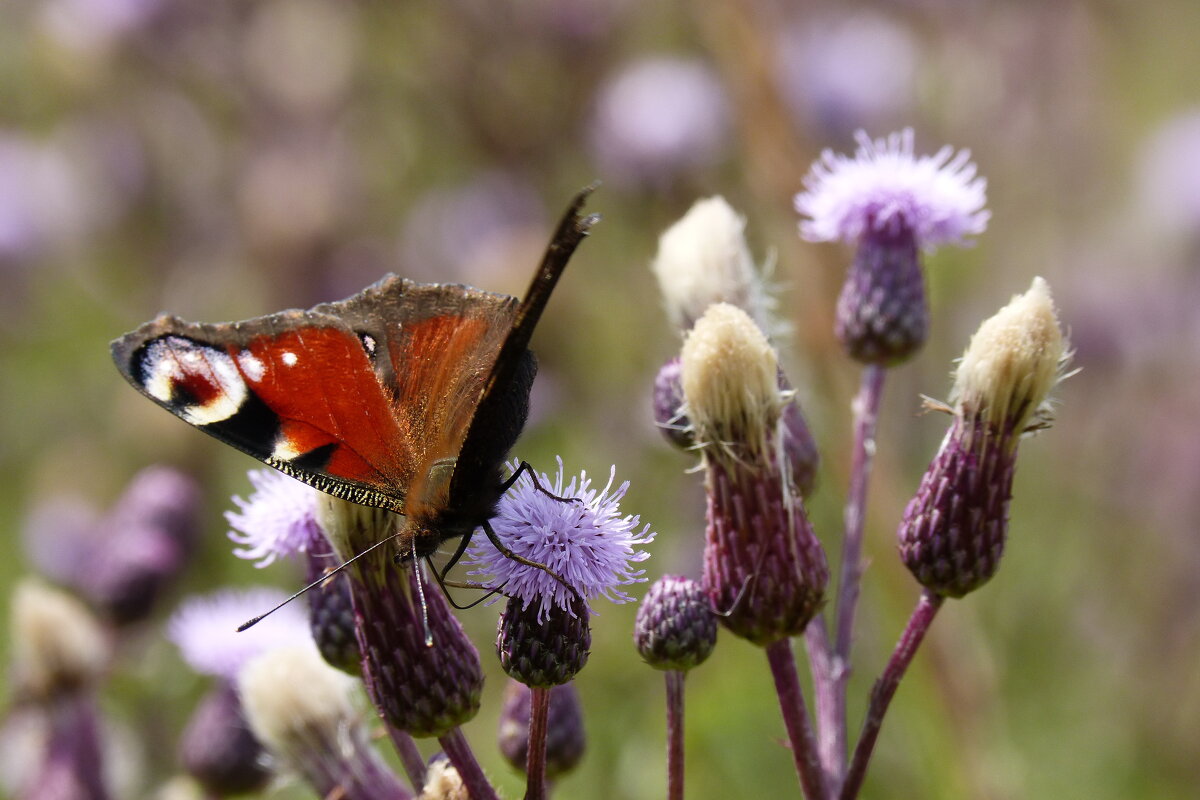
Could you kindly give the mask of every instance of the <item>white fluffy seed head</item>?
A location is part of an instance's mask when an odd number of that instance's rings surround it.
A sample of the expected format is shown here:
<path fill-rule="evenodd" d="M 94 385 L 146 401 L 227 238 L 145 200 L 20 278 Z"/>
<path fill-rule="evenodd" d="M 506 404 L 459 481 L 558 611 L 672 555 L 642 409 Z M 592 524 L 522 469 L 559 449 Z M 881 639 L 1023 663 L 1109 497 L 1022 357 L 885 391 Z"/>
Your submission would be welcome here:
<path fill-rule="evenodd" d="M 681 354 L 681 379 L 687 415 L 693 424 L 696 440 L 708 455 L 752 458 L 763 453 L 779 419 L 782 403 L 778 382 L 778 359 L 766 337 L 746 312 L 728 303 L 719 303 L 708 308 L 686 337 Z"/>
<path fill-rule="evenodd" d="M 85 687 L 99 679 L 108 665 L 112 646 L 97 620 L 85 605 L 68 594 L 31 579 L 25 579 L 16 587 L 11 608 L 14 668 L 14 685 L 22 692 L 41 699 Z"/>
<path fill-rule="evenodd" d="M 720 195 L 697 201 L 685 215 L 660 236 L 658 251 L 652 265 L 672 321 L 684 330 L 689 329 L 710 305 L 720 302 L 731 303 L 746 311 L 761 327 L 766 325 L 766 294 L 744 236 L 745 221 Z"/>
<path fill-rule="evenodd" d="M 1025 430 L 1031 417 L 1041 409 L 1051 388 L 1055 385 L 1070 354 L 1058 320 L 1047 281 L 1037 276 L 1027 292 L 1014 297 L 1011 302 L 982 324 L 971 340 L 957 369 L 951 400 L 959 414 L 981 415 L 994 426 L 1005 426 L 1019 434 Z"/>
<path fill-rule="evenodd" d="M 418 800 L 471 800 L 460 775 L 454 766 L 445 758 L 438 758 L 431 763 L 427 771 L 425 784 Z"/>
<path fill-rule="evenodd" d="M 292 765 L 320 754 L 334 743 L 344 740 L 346 732 L 359 722 L 350 694 L 353 679 L 328 665 L 313 646 L 294 646 L 267 652 L 250 661 L 238 674 L 238 687 L 247 720 L 254 734 L 273 752 Z"/>

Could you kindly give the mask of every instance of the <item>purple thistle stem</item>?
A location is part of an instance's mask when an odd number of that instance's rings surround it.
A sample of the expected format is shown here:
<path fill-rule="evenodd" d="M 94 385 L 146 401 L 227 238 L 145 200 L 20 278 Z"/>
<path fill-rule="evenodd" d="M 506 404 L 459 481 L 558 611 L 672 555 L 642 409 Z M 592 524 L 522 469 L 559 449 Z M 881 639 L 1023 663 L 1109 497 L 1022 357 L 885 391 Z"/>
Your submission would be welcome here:
<path fill-rule="evenodd" d="M 845 769 L 847 741 L 846 688 L 850 672 L 850 653 L 863 568 L 862 556 L 868 487 L 873 464 L 878 416 L 887 369 L 879 365 L 871 364 L 865 367 L 859 392 L 852 406 L 855 419 L 855 437 L 849 489 L 844 514 L 845 527 L 836 613 L 836 627 L 833 654 L 824 653 L 829 668 L 821 676 L 829 682 L 829 703 L 818 703 L 819 725 L 822 736 L 822 760 L 836 787 Z M 814 680 L 818 671 L 814 667 Z"/>
<path fill-rule="evenodd" d="M 873 687 L 861 734 L 839 795 L 840 800 L 853 800 L 861 789 L 868 764 L 884 718 L 900 682 L 945 598 L 925 588 L 882 674 Z"/>
<path fill-rule="evenodd" d="M 667 702 L 668 800 L 683 800 L 684 794 L 684 685 L 686 673 L 678 670 L 667 670 L 665 675 Z"/>
<path fill-rule="evenodd" d="M 830 797 L 825 777 L 817 751 L 816 741 L 808 719 L 808 714 L 798 677 L 790 640 L 785 638 L 767 645 L 766 650 L 792 752 L 793 758 L 805 796 L 809 800 L 825 800 Z"/>
<path fill-rule="evenodd" d="M 546 778 L 546 747 L 550 698 L 550 688 L 531 686 L 529 734 L 526 767 L 527 779 L 525 800 L 545 800 L 547 791 Z"/>
<path fill-rule="evenodd" d="M 439 743 L 459 774 L 471 800 L 500 800 L 486 777 L 460 728 L 456 727 L 438 737 Z"/>
<path fill-rule="evenodd" d="M 399 756 L 403 768 L 414 790 L 419 793 L 425 784 L 427 771 L 425 762 L 412 736 L 389 723 L 386 718 L 382 718 L 388 735 Z"/>

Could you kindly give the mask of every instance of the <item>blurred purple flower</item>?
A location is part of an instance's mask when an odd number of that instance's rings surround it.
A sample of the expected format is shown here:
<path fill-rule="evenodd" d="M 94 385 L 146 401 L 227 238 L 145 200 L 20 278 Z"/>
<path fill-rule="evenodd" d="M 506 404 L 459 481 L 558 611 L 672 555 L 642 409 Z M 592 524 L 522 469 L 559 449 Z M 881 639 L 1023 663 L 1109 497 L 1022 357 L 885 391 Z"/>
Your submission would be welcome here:
<path fill-rule="evenodd" d="M 780 33 L 777 48 L 777 78 L 784 100 L 799 119 L 807 123 L 816 123 L 830 137 L 841 138 L 860 128 L 886 124 L 911 103 L 917 60 L 917 48 L 911 33 L 905 28 L 880 15 L 857 13 L 850 17 L 789 26 Z"/>
<path fill-rule="evenodd" d="M 904 228 L 911 229 L 919 248 L 930 250 L 947 243 L 963 244 L 964 237 L 984 232 L 991 212 L 983 208 L 986 201 L 986 179 L 977 176 L 968 150 L 955 151 L 947 145 L 932 156 L 914 157 L 914 133 L 907 129 L 873 141 L 861 130 L 855 135 L 859 146 L 853 158 L 826 149 L 803 180 L 806 190 L 795 197 L 795 209 L 808 218 L 800 223 L 801 236 L 810 241 L 842 241 L 854 244 L 866 233 Z"/>
<path fill-rule="evenodd" d="M 238 547 L 233 552 L 237 557 L 249 560 L 257 559 L 256 567 L 267 567 L 279 557 L 308 552 L 315 545 L 322 545 L 325 541 L 316 517 L 317 490 L 287 475 L 272 469 L 250 470 L 248 476 L 255 490 L 246 501 L 236 496 L 232 499 L 241 512 L 227 511 L 225 515 L 228 522 L 233 528 L 227 535 Z"/>
<path fill-rule="evenodd" d="M 591 145 L 603 177 L 627 183 L 662 181 L 687 168 L 708 164 L 718 159 L 726 143 L 729 124 L 729 103 L 724 89 L 711 69 L 700 61 L 653 57 L 628 66 L 600 89 L 594 113 Z"/>
<path fill-rule="evenodd" d="M 501 499 L 498 514 L 490 522 L 499 539 L 519 556 L 544 565 L 571 584 L 585 598 L 602 596 L 618 604 L 633 599 L 616 587 L 645 581 L 644 570 L 631 569 L 631 563 L 644 561 L 650 554 L 634 547 L 652 542 L 655 536 L 647 524 L 637 531 L 641 517 L 634 515 L 620 516 L 619 504 L 630 484 L 626 481 L 614 490 L 615 466 L 604 489 L 594 489 L 585 471 L 566 483 L 561 458 L 555 478 L 540 472 L 537 480 L 546 491 L 561 497 L 578 498 L 578 502 L 554 499 L 535 487 L 533 476 L 526 471 Z M 545 621 L 553 605 L 571 613 L 572 596 L 561 583 L 541 569 L 527 566 L 505 557 L 485 536 L 477 532 L 468 551 L 467 563 L 475 568 L 470 575 L 490 575 L 495 585 L 503 585 L 505 595 L 520 599 L 526 609 L 536 602 L 540 605 L 538 621 Z M 515 460 L 509 467 L 517 469 Z"/>
<path fill-rule="evenodd" d="M 74 50 L 87 52 L 105 49 L 121 37 L 134 32 L 149 23 L 165 4 L 164 0 L 51 0 L 42 6 L 42 22 L 46 30 L 61 44 Z"/>
<path fill-rule="evenodd" d="M 1153 134 L 1143 146 L 1139 163 L 1139 192 L 1142 204 L 1152 219 L 1167 229 L 1200 234 L 1200 110 L 1193 110 L 1169 120 Z"/>
<path fill-rule="evenodd" d="M 179 649 L 184 659 L 196 672 L 233 680 L 242 666 L 254 657 L 271 650 L 301 645 L 315 648 L 309 629 L 308 619 L 303 605 L 294 603 L 285 606 L 246 631 L 238 632 L 239 625 L 275 606 L 288 596 L 279 590 L 261 587 L 241 590 L 226 589 L 202 596 L 194 596 L 183 602 L 167 623 L 166 635 Z"/>

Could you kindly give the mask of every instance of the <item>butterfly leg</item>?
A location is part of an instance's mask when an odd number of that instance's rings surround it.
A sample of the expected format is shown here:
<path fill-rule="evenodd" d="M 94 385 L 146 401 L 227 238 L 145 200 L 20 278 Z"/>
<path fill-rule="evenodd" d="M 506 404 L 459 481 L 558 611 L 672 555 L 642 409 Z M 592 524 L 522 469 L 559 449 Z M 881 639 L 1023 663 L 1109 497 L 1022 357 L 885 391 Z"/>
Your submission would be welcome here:
<path fill-rule="evenodd" d="M 574 599 L 582 603 L 583 599 L 578 590 L 557 573 L 544 564 L 530 560 L 516 553 L 506 546 L 499 538 L 488 521 L 484 521 L 481 526 L 489 540 L 503 556 L 524 565 L 542 570 L 556 580 L 573 595 Z"/>
<path fill-rule="evenodd" d="M 526 461 L 521 461 L 518 467 L 511 476 L 501 484 L 501 492 L 504 493 L 515 483 L 522 473 L 528 472 L 531 479 L 536 490 L 550 498 L 560 502 L 574 502 L 582 505 L 583 501 L 577 497 L 565 497 L 556 495 L 551 492 L 542 486 L 535 471 L 530 463 Z"/>
<path fill-rule="evenodd" d="M 461 536 L 459 543 L 455 551 L 444 567 L 439 575 L 436 567 L 431 564 L 434 573 L 437 578 L 439 585 L 444 587 L 446 577 L 451 569 L 462 559 L 470 543 L 473 532 L 470 532 Z"/>

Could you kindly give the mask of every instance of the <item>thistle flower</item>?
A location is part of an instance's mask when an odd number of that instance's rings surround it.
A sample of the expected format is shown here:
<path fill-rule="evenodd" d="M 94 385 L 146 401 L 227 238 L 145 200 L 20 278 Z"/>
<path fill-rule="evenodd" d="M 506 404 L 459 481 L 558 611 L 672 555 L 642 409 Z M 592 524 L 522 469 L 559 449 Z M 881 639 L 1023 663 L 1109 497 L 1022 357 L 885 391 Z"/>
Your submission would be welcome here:
<path fill-rule="evenodd" d="M 246 665 L 238 675 L 238 688 L 251 729 L 280 761 L 305 778 L 320 797 L 336 796 L 354 800 L 372 800 L 376 798 L 406 798 L 410 796 L 369 744 L 369 734 L 351 700 L 352 679 L 327 665 L 310 646 L 275 650 L 261 655 Z"/>
<path fill-rule="evenodd" d="M 907 506 L 898 533 L 902 560 L 922 585 L 941 596 L 960 597 L 981 586 L 994 575 L 1004 548 L 1017 448 L 1022 435 L 1047 425 L 1050 411 L 1045 401 L 1069 356 L 1046 282 L 1039 276 L 1025 294 L 1018 295 L 975 333 L 958 367 L 951 396 L 953 423 L 922 480 L 916 494 Z"/>
<path fill-rule="evenodd" d="M 384 547 L 358 558 L 348 569 L 364 681 L 372 701 L 391 727 L 418 737 L 443 735 L 472 718 L 479 709 L 483 678 L 478 653 L 454 617 L 442 593 L 425 588 L 418 565 L 398 566 Z M 361 553 L 395 529 L 395 515 L 383 510 L 359 506 L 322 494 L 317 508 L 320 522 L 339 554 Z M 424 593 L 425 607 L 418 602 L 419 593 Z"/>
<path fill-rule="evenodd" d="M 585 471 L 567 481 L 561 459 L 555 477 L 540 472 L 536 481 L 529 471 L 524 472 L 500 500 L 498 512 L 490 523 L 498 538 L 516 554 L 544 566 L 571 585 L 585 600 L 598 596 L 620 604 L 633 599 L 618 587 L 644 581 L 644 570 L 633 569 L 630 564 L 647 560 L 649 553 L 634 548 L 652 542 L 655 535 L 646 523 L 639 531 L 639 515 L 620 515 L 620 503 L 629 488 L 627 481 L 614 490 L 615 466 L 610 472 L 609 482 L 597 491 Z M 503 586 L 505 594 L 519 601 L 524 609 L 535 605 L 538 623 L 546 621 L 554 608 L 574 614 L 573 595 L 554 576 L 506 557 L 486 537 L 476 534 L 468 551 L 467 563 L 475 568 L 469 574 L 490 576 L 492 585 Z M 515 460 L 509 468 L 518 469 Z"/>
<path fill-rule="evenodd" d="M 18 585 L 12 600 L 13 670 L 13 691 L 44 724 L 35 757 L 38 762 L 30 769 L 19 794 L 24 797 L 79 797 L 101 800 L 108 797 L 99 731 L 99 720 L 93 696 L 95 686 L 107 668 L 111 655 L 111 646 L 95 618 L 83 604 L 68 595 L 28 579 Z"/>
<path fill-rule="evenodd" d="M 692 669 L 707 659 L 714 649 L 717 638 L 717 620 L 701 587 L 696 581 L 680 576 L 666 575 L 654 583 L 643 600 L 636 617 L 634 637 L 636 647 L 644 660 L 655 669 L 683 671 Z"/>
<path fill-rule="evenodd" d="M 312 646 L 303 612 L 289 604 L 245 632 L 237 632 L 237 626 L 249 618 L 277 605 L 286 595 L 273 589 L 256 588 L 241 590 L 224 590 L 186 600 L 167 622 L 167 637 L 178 647 L 185 661 L 198 673 L 215 676 L 219 680 L 194 710 L 179 744 L 179 757 L 187 772 L 215 797 L 260 790 L 272 774 L 265 763 L 263 747 L 250 731 L 234 683 L 238 672 L 250 661 L 264 653 L 293 647 Z"/>
<path fill-rule="evenodd" d="M 688 212 L 660 236 L 657 253 L 651 267 L 659 283 L 669 317 L 682 330 L 689 330 L 710 304 L 728 302 L 745 310 L 766 330 L 769 311 L 767 294 L 751 256 L 744 234 L 745 221 L 720 195 L 696 201 Z"/>
<path fill-rule="evenodd" d="M 551 779 L 564 775 L 574 768 L 582 758 L 586 745 L 582 709 L 574 682 L 553 686 L 549 691 L 549 708 L 546 747 L 546 776 Z M 498 731 L 499 748 L 506 761 L 519 771 L 524 772 L 528 753 L 532 692 L 530 687 L 516 680 L 510 679 L 505 690 Z"/>
<path fill-rule="evenodd" d="M 685 339 L 682 354 L 682 387 L 706 474 L 707 524 L 703 586 L 713 606 L 725 614 L 720 621 L 737 635 L 763 646 L 801 632 L 820 605 L 828 575 L 824 554 L 808 522 L 782 453 L 781 418 L 786 398 L 779 388 L 777 357 L 764 336 L 745 312 L 726 303 L 711 306 Z"/>
<path fill-rule="evenodd" d="M 954 152 L 948 145 L 932 156 L 915 157 L 913 130 L 907 129 L 873 141 L 861 130 L 856 136 L 859 146 L 853 159 L 826 150 L 804 179 L 806 190 L 795 197 L 795 209 L 807 218 L 800 223 L 801 236 L 810 241 L 843 241 L 857 245 L 855 257 L 838 302 L 836 333 L 851 356 L 865 363 L 889 365 L 904 361 L 923 345 L 928 332 L 928 310 L 919 250 L 931 251 L 946 243 L 963 244 L 967 236 L 983 232 L 990 214 L 984 209 L 986 182 L 977 176 L 968 151 Z"/>
<path fill-rule="evenodd" d="M 102 515 L 87 505 L 56 500 L 35 511 L 26 524 L 25 542 L 32 559 L 45 574 L 77 591 L 108 620 L 121 627 L 146 619 L 154 610 L 160 598 L 188 564 L 198 537 L 199 488 L 191 478 L 172 468 L 157 466 L 139 471 L 110 510 Z"/>
<path fill-rule="evenodd" d="M 313 583 L 341 562 L 316 518 L 319 492 L 303 483 L 275 470 L 251 470 L 248 475 L 256 490 L 247 500 L 233 497 L 241 512 L 226 512 L 226 519 L 233 528 L 228 535 L 239 547 L 233 551 L 239 558 L 258 559 L 257 567 L 265 567 L 280 557 L 300 557 L 305 563 L 305 583 Z M 354 619 L 348 575 L 339 572 L 306 593 L 312 634 L 323 657 L 332 665 L 355 676 L 359 674 L 360 655 L 354 630 Z"/>

